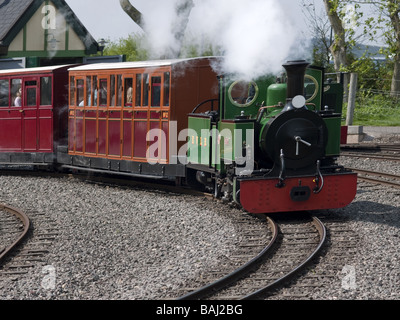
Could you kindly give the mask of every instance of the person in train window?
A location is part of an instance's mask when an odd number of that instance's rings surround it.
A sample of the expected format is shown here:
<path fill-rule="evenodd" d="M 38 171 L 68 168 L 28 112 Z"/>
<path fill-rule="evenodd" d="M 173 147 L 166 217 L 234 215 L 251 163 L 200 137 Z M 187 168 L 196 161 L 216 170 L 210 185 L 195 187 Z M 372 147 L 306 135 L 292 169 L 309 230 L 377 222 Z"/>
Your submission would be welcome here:
<path fill-rule="evenodd" d="M 17 107 L 22 107 L 22 100 L 21 95 L 22 91 L 21 87 L 16 94 L 16 97 L 14 101 L 14 106 Z"/>
<path fill-rule="evenodd" d="M 125 105 L 128 106 L 132 106 L 133 92 L 133 88 L 131 87 L 129 87 L 127 91 L 126 101 Z"/>

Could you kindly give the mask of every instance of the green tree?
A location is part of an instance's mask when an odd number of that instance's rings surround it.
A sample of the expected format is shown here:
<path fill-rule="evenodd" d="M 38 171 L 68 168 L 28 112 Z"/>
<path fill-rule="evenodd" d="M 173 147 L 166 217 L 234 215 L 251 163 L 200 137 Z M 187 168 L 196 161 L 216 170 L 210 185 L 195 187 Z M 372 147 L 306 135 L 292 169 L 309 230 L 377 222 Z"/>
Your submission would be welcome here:
<path fill-rule="evenodd" d="M 373 23 L 377 24 L 381 34 L 385 40 L 386 47 L 381 50 L 393 63 L 392 79 L 391 86 L 391 97 L 400 97 L 400 0 L 389 0 L 373 1 L 368 0 L 364 1 L 368 4 L 372 3 L 376 7 L 378 8 L 378 13 L 376 17 L 370 19 L 367 30 L 372 40 L 377 36 L 376 28 L 372 29 L 370 25 Z"/>
<path fill-rule="evenodd" d="M 145 36 L 138 34 L 133 34 L 128 36 L 128 38 L 121 38 L 118 40 L 109 42 L 105 48 L 104 55 L 125 55 L 127 61 L 138 61 L 147 60 L 149 56 L 148 52 L 145 48 Z"/>

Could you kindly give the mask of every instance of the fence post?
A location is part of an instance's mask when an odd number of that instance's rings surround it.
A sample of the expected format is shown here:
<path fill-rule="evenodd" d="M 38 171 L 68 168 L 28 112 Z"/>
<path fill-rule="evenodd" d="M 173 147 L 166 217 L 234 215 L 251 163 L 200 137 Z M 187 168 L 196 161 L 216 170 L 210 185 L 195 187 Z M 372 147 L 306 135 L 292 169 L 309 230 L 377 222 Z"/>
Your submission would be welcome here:
<path fill-rule="evenodd" d="M 353 124 L 354 112 L 355 107 L 356 95 L 358 79 L 358 74 L 356 73 L 351 73 L 350 80 L 350 85 L 348 103 L 347 110 L 346 125 L 348 125 L 348 126 Z"/>
<path fill-rule="evenodd" d="M 342 72 L 341 75 L 341 82 L 343 85 L 344 90 L 343 97 L 343 102 L 348 102 L 349 92 L 349 87 L 350 73 L 348 72 Z"/>

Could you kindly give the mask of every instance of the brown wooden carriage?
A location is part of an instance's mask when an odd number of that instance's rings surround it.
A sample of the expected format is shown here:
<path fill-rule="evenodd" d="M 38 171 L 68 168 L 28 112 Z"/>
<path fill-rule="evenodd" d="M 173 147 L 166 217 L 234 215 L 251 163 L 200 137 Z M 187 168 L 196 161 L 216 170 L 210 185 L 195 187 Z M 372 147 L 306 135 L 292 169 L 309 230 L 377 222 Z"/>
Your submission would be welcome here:
<path fill-rule="evenodd" d="M 187 141 L 177 141 L 179 133 L 188 126 L 187 115 L 200 103 L 206 100 L 218 98 L 218 87 L 217 76 L 211 65 L 216 62 L 216 58 L 195 58 L 189 59 L 99 64 L 75 67 L 69 70 L 69 76 L 68 155 L 59 153 L 59 161 L 70 167 L 85 167 L 91 170 L 102 170 L 117 171 L 122 173 L 166 177 L 185 177 L 185 167 L 177 158 L 178 151 Z"/>

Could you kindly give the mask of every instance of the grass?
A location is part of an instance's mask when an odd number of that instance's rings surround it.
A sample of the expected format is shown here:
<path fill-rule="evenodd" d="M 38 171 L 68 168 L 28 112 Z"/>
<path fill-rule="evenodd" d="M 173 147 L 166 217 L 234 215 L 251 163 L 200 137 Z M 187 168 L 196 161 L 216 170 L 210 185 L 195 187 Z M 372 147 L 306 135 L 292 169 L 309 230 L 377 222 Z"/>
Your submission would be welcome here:
<path fill-rule="evenodd" d="M 400 126 L 400 100 L 386 96 L 380 95 L 372 95 L 368 96 L 358 96 L 356 102 L 356 106 L 355 110 L 354 115 L 353 125 L 372 126 Z M 346 116 L 347 112 L 347 104 L 345 104 L 343 111 L 343 116 Z"/>

